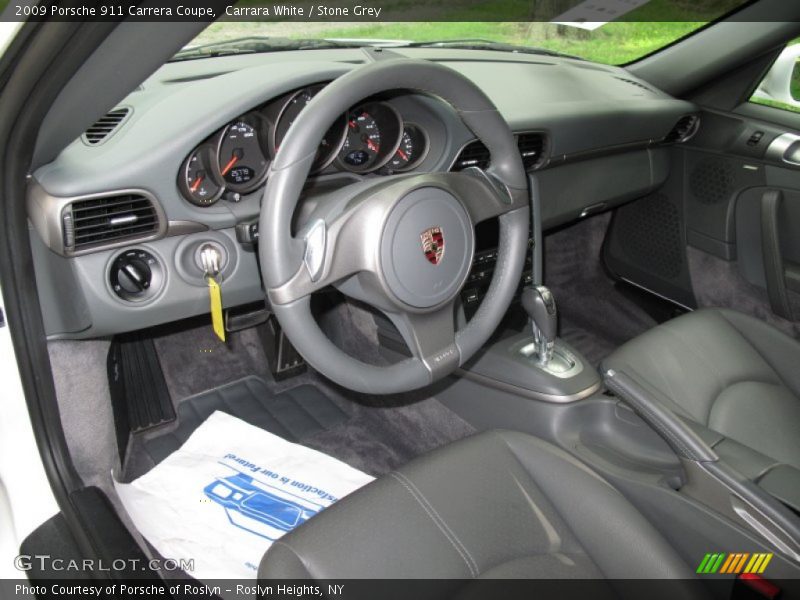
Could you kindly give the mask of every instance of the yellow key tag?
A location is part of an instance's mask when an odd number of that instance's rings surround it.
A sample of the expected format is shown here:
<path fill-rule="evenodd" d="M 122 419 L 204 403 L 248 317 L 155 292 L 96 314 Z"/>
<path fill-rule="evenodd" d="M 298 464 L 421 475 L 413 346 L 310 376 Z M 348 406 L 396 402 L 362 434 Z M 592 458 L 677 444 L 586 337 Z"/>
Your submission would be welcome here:
<path fill-rule="evenodd" d="M 210 297 L 210 308 L 212 320 L 212 327 L 215 334 L 224 342 L 226 338 L 223 320 L 221 293 L 220 286 L 213 277 L 207 277 Z"/>

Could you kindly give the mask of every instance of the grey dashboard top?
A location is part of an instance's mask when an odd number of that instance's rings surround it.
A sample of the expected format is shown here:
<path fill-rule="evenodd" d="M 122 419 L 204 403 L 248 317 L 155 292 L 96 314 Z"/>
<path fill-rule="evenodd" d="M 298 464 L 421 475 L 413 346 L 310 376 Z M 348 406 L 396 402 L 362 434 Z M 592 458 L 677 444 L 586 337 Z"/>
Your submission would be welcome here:
<path fill-rule="evenodd" d="M 128 117 L 103 144 L 90 145 L 78 138 L 55 159 L 33 173 L 38 196 L 67 199 L 123 190 L 140 190 L 157 200 L 160 216 L 173 225 L 187 222 L 200 224 L 190 235 L 197 236 L 199 229 L 226 230 L 258 215 L 262 189 L 257 189 L 237 203 L 222 201 L 208 207 L 199 207 L 185 200 L 177 184 L 180 167 L 194 147 L 234 119 L 285 94 L 310 85 L 329 81 L 372 59 L 358 48 L 256 54 L 167 63 L 119 104 L 131 109 Z M 682 116 L 695 112 L 696 106 L 670 97 L 625 70 L 574 59 L 484 51 L 429 49 L 391 49 L 395 53 L 444 63 L 472 80 L 489 96 L 515 132 L 540 131 L 547 135 L 547 154 L 554 168 L 566 159 L 661 142 Z M 79 323 L 65 323 L 63 318 L 53 318 L 48 335 L 103 335 L 167 321 L 176 315 L 159 314 L 159 303 L 181 304 L 168 288 L 146 305 L 131 307 L 95 295 L 110 293 L 103 284 L 114 250 L 100 247 L 86 255 L 67 258 L 74 277 L 74 301 L 85 305 L 85 310 L 70 311 L 84 316 Z M 424 124 L 430 139 L 430 150 L 417 169 L 421 171 L 447 170 L 465 145 L 475 137 L 462 123 L 453 109 L 442 101 L 404 89 L 386 99 L 406 120 Z M 258 298 L 260 287 L 255 261 L 240 283 L 242 299 Z M 150 247 L 159 256 L 172 250 L 159 247 L 171 237 L 129 243 L 130 247 Z M 52 231 L 44 231 L 44 215 L 29 214 L 44 244 L 51 246 Z M 202 312 L 202 287 L 181 286 L 181 294 L 194 290 L 198 297 L 185 304 L 198 307 L 194 313 Z M 28 212 L 47 210 L 48 203 L 31 202 Z M 183 230 L 163 228 L 163 236 L 174 236 Z M 166 282 L 174 281 L 180 276 L 168 271 Z M 60 222 L 59 214 L 50 219 L 50 224 Z M 168 265 L 180 259 L 165 256 Z M 120 314 L 108 316 L 109 306 Z M 94 313 L 105 310 L 103 318 Z"/>

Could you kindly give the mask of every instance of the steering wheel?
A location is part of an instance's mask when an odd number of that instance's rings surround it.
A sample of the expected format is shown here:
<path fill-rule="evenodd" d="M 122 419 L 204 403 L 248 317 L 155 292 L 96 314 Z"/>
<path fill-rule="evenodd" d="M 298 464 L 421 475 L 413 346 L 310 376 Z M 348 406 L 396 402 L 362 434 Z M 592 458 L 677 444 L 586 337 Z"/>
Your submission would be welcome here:
<path fill-rule="evenodd" d="M 399 393 L 423 387 L 453 372 L 485 344 L 505 314 L 518 287 L 527 250 L 529 219 L 527 176 L 509 126 L 486 95 L 470 81 L 449 67 L 430 62 L 400 58 L 371 63 L 339 77 L 316 95 L 291 126 L 274 159 L 261 206 L 259 252 L 262 275 L 273 312 L 289 339 L 307 362 L 325 376 L 350 390 L 366 393 Z M 441 98 L 454 108 L 464 123 L 490 150 L 491 166 L 486 171 L 473 167 L 458 173 L 408 174 L 374 178 L 349 185 L 321 199 L 298 233 L 292 233 L 297 204 L 325 130 L 343 113 L 369 96 L 392 90 L 410 90 Z M 369 365 L 348 355 L 327 339 L 310 312 L 310 294 L 329 285 L 384 312 L 395 324 L 411 350 L 413 356 L 388 366 Z M 499 216 L 499 247 L 494 275 L 480 307 L 469 322 L 456 332 L 454 305 L 471 269 L 476 223 Z"/>

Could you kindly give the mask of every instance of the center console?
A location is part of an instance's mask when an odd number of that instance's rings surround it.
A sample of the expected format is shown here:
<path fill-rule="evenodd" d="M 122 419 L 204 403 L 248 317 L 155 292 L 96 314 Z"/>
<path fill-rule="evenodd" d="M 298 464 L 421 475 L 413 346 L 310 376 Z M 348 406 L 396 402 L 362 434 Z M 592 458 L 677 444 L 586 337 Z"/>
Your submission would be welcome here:
<path fill-rule="evenodd" d="M 490 220 L 479 223 L 476 227 L 475 236 L 475 252 L 471 270 L 461 294 L 461 298 L 466 319 L 470 319 L 482 302 L 491 281 L 497 260 L 498 232 L 498 224 L 496 220 Z M 515 298 L 515 303 L 518 303 L 523 287 L 532 283 L 533 279 L 533 270 L 532 259 L 529 254 L 523 269 L 523 274 Z M 529 242 L 529 246 L 533 247 L 533 238 Z"/>
<path fill-rule="evenodd" d="M 541 401 L 562 403 L 579 400 L 597 392 L 601 386 L 600 376 L 594 367 L 583 358 L 579 352 L 557 337 L 557 317 L 556 300 L 547 288 L 537 284 L 535 272 L 542 272 L 534 268 L 534 252 L 529 252 L 512 307 L 521 304 L 528 317 L 528 324 L 517 324 L 514 332 L 504 332 L 496 337 L 496 341 L 482 350 L 460 370 L 459 374 L 484 385 Z M 496 221 L 486 221 L 476 227 L 476 251 L 472 267 L 462 294 L 462 303 L 466 320 L 470 319 L 483 300 L 493 275 L 497 257 L 498 229 Z M 535 245 L 535 239 L 540 237 L 534 228 L 528 245 L 532 250 Z"/>
<path fill-rule="evenodd" d="M 547 287 L 526 285 L 519 296 L 522 307 L 528 315 L 529 321 L 522 331 L 509 337 L 503 337 L 481 351 L 461 368 L 460 375 L 489 387 L 545 402 L 566 403 L 583 399 L 599 391 L 601 387 L 601 380 L 597 371 L 579 352 L 557 337 L 558 312 L 555 298 Z"/>

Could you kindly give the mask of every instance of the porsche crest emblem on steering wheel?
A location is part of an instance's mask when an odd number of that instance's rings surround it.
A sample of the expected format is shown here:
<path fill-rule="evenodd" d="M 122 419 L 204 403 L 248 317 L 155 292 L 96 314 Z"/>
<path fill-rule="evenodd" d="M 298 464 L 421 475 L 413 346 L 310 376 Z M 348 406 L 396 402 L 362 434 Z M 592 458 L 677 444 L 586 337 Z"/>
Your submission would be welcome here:
<path fill-rule="evenodd" d="M 420 234 L 420 238 L 424 254 L 428 261 L 434 265 L 438 265 L 442 259 L 445 249 L 445 241 L 442 228 L 436 225 L 425 230 Z"/>

